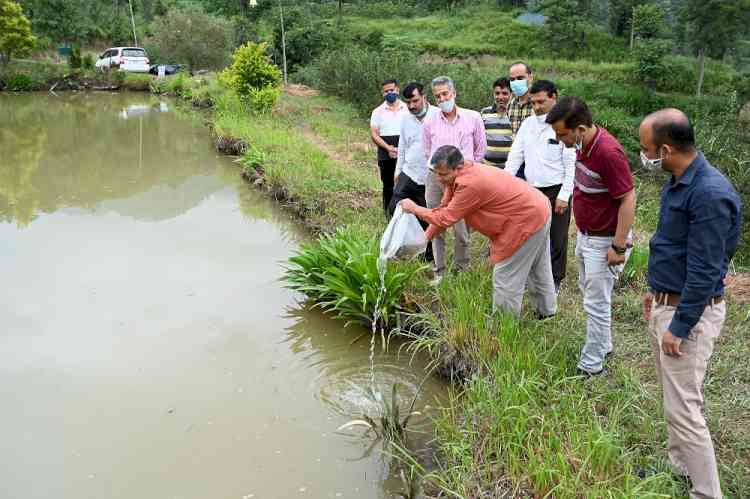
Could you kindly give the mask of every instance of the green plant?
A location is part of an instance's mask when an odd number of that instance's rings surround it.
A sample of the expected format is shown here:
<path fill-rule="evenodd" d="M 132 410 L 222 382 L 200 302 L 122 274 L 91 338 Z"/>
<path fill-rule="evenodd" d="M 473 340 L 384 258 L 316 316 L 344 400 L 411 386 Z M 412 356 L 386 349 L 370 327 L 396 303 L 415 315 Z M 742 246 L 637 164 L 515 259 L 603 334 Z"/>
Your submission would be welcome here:
<path fill-rule="evenodd" d="M 661 75 L 665 72 L 664 56 L 670 53 L 671 49 L 671 42 L 666 40 L 652 39 L 647 39 L 638 41 L 635 50 L 635 55 L 637 64 L 635 70 L 635 75 L 647 88 L 655 89 Z"/>
<path fill-rule="evenodd" d="M 203 68 L 216 69 L 222 67 L 226 62 L 231 45 L 230 36 L 230 24 L 228 20 L 205 13 L 200 7 L 194 5 L 189 7 L 170 9 L 166 15 L 156 18 L 152 27 L 153 36 L 147 40 L 147 45 L 154 49 L 154 53 L 161 60 L 188 65 L 191 71 Z"/>
<path fill-rule="evenodd" d="M 343 318 L 370 326 L 376 314 L 375 309 L 381 286 L 378 264 L 379 250 L 378 241 L 370 235 L 364 235 L 350 229 L 338 229 L 334 234 L 321 236 L 315 245 L 304 245 L 300 251 L 290 259 L 285 275 L 289 287 L 305 294 L 316 302 L 316 306 Z M 379 327 L 390 327 L 396 324 L 399 312 L 403 310 L 401 303 L 403 291 L 408 283 L 423 267 L 397 269 L 391 264 L 384 274 L 383 283 L 386 291 L 379 303 L 377 314 L 381 323 Z"/>
<path fill-rule="evenodd" d="M 646 278 L 648 267 L 649 252 L 647 247 L 642 247 L 636 244 L 633 248 L 625 266 L 621 277 L 623 285 L 627 285 L 639 289 L 645 288 L 646 284 Z"/>
<path fill-rule="evenodd" d="M 125 89 L 133 91 L 149 91 L 151 88 L 152 76 L 148 74 L 126 73 L 121 86 Z"/>
<path fill-rule="evenodd" d="M 81 69 L 82 63 L 81 50 L 79 45 L 74 45 L 71 49 L 69 60 L 69 64 L 71 69 L 75 70 L 76 69 Z"/>
<path fill-rule="evenodd" d="M 93 70 L 95 67 L 95 63 L 94 56 L 90 53 L 88 53 L 83 56 L 82 61 L 82 67 L 87 70 Z"/>
<path fill-rule="evenodd" d="M 243 99 L 248 100 L 255 111 L 265 112 L 271 110 L 277 101 L 280 94 L 281 73 L 278 67 L 273 64 L 266 52 L 267 45 L 263 43 L 259 44 L 249 42 L 235 50 L 233 57 L 233 61 L 231 65 L 219 74 L 219 80 L 232 89 Z"/>
<path fill-rule="evenodd" d="M 378 415 L 373 417 L 367 414 L 362 414 L 362 419 L 351 421 L 339 427 L 336 431 L 341 431 L 350 427 L 363 426 L 374 432 L 376 437 L 387 443 L 395 442 L 402 445 L 406 443 L 407 430 L 408 424 L 411 418 L 422 413 L 412 410 L 421 390 L 417 390 L 407 409 L 403 414 L 398 402 L 398 383 L 393 383 L 390 401 L 385 399 L 380 391 L 375 391 L 373 387 L 363 388 L 353 383 L 349 385 L 358 391 L 374 406 L 378 408 Z"/>
<path fill-rule="evenodd" d="M 5 83 L 7 89 L 11 91 L 30 91 L 38 89 L 38 83 L 29 75 L 21 73 L 17 74 L 13 74 L 7 77 Z"/>
<path fill-rule="evenodd" d="M 13 56 L 22 56 L 31 52 L 35 45 L 36 41 L 36 37 L 32 35 L 31 24 L 28 18 L 23 14 L 23 10 L 17 2 L 9 0 L 0 0 L 0 63 L 6 63 L 10 61 Z"/>

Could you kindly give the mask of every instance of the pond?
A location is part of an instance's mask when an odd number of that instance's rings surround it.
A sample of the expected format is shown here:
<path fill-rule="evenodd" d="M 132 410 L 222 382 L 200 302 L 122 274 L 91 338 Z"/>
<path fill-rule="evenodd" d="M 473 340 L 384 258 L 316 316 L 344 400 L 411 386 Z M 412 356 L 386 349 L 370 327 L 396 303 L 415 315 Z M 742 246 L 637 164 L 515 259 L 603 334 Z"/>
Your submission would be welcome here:
<path fill-rule="evenodd" d="M 0 95 L 0 269 L 0 302 L 0 497 L 38 498 L 387 498 L 402 490 L 389 459 L 377 451 L 365 453 L 371 442 L 358 431 L 335 432 L 339 426 L 360 416 L 364 402 L 356 387 L 369 384 L 368 339 L 363 328 L 349 327 L 309 309 L 281 282 L 283 263 L 306 235 L 285 213 L 241 180 L 237 166 L 214 151 L 208 132 L 196 116 L 174 107 L 173 102 L 136 94 L 77 93 L 58 96 L 42 94 Z M 376 381 L 386 394 L 394 382 L 403 383 L 402 398 L 410 398 L 426 374 L 424 358 L 413 361 L 395 345 L 376 356 Z M 416 406 L 438 405 L 447 391 L 439 380 L 428 378 Z M 428 417 L 416 424 L 429 437 Z"/>

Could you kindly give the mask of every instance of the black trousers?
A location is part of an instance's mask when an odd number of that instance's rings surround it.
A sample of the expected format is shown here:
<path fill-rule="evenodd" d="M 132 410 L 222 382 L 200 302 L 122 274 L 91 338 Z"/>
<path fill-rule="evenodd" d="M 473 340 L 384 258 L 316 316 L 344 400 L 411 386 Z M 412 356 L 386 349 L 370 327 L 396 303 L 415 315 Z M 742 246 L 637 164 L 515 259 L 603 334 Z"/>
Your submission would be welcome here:
<path fill-rule="evenodd" d="M 565 278 L 567 261 L 568 234 L 571 212 L 570 199 L 568 199 L 568 207 L 563 215 L 555 214 L 555 202 L 562 185 L 553 186 L 538 188 L 549 200 L 552 208 L 552 215 L 550 231 L 551 251 L 551 263 L 554 282 L 558 284 Z"/>
<path fill-rule="evenodd" d="M 408 175 L 401 173 L 394 189 L 393 194 L 387 209 L 388 217 L 392 216 L 399 202 L 404 199 L 410 199 L 419 206 L 426 207 L 425 192 L 425 186 L 417 184 Z M 425 260 L 431 262 L 434 260 L 431 241 L 427 246 L 424 256 Z M 429 224 L 418 218 L 419 222 L 423 229 L 427 228 Z"/>
<path fill-rule="evenodd" d="M 390 218 L 388 211 L 389 204 L 393 195 L 394 185 L 394 178 L 397 159 L 390 159 L 386 160 L 378 160 L 378 164 L 380 172 L 380 176 L 382 184 L 382 196 L 383 208 L 387 218 Z"/>

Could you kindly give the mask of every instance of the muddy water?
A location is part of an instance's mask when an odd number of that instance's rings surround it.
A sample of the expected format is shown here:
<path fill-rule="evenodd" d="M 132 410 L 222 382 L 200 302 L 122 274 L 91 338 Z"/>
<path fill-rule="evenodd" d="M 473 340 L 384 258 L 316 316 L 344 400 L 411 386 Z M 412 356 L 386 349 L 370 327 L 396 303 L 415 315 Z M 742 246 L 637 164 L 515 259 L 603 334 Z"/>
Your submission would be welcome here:
<path fill-rule="evenodd" d="M 401 487 L 391 475 L 389 460 L 378 453 L 364 454 L 371 441 L 335 433 L 336 428 L 359 414 L 365 402 L 350 382 L 363 387 L 369 383 L 367 337 L 350 344 L 362 331 L 306 310 L 280 282 L 281 265 L 302 237 L 294 224 L 239 179 L 236 167 L 213 151 L 205 128 L 195 119 L 172 108 L 172 103 L 134 95 L 78 94 L 58 97 L 42 95 L 0 96 L 0 454 L 0 498 L 14 498 L 368 498 L 392 497 Z M 376 381 L 386 391 L 395 380 L 405 385 L 402 396 L 413 394 L 424 375 L 423 364 L 409 362 L 391 353 L 376 356 Z M 445 392 L 440 382 L 428 381 L 417 405 L 431 404 Z"/>

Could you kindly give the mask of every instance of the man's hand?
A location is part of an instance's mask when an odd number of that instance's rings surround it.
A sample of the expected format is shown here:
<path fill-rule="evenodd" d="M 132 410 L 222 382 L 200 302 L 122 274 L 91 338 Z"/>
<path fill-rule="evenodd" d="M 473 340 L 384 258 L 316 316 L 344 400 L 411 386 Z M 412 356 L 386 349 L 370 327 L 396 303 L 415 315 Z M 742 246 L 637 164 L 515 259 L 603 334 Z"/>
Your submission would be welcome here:
<path fill-rule="evenodd" d="M 556 214 L 560 215 L 564 214 L 568 207 L 568 202 L 560 200 L 561 199 L 556 199 L 555 204 L 555 206 L 554 210 Z"/>
<path fill-rule="evenodd" d="M 651 292 L 644 294 L 642 301 L 642 310 L 645 321 L 650 321 L 654 296 Z"/>
<path fill-rule="evenodd" d="M 625 263 L 626 258 L 626 254 L 619 255 L 614 249 L 610 247 L 607 254 L 607 259 L 609 267 L 614 267 Z"/>
<path fill-rule="evenodd" d="M 664 335 L 662 341 L 662 349 L 665 354 L 669 356 L 676 357 L 681 357 L 680 347 L 682 339 L 673 335 L 669 330 Z"/>
<path fill-rule="evenodd" d="M 393 146 L 389 146 L 388 149 L 388 153 L 390 158 L 395 159 L 398 157 L 398 148 L 397 148 Z"/>
<path fill-rule="evenodd" d="M 407 213 L 415 213 L 415 209 L 419 206 L 413 201 L 409 199 L 403 199 L 400 203 L 400 205 L 403 211 Z"/>
<path fill-rule="evenodd" d="M 398 183 L 399 176 L 397 173 L 394 177 L 394 185 Z"/>

